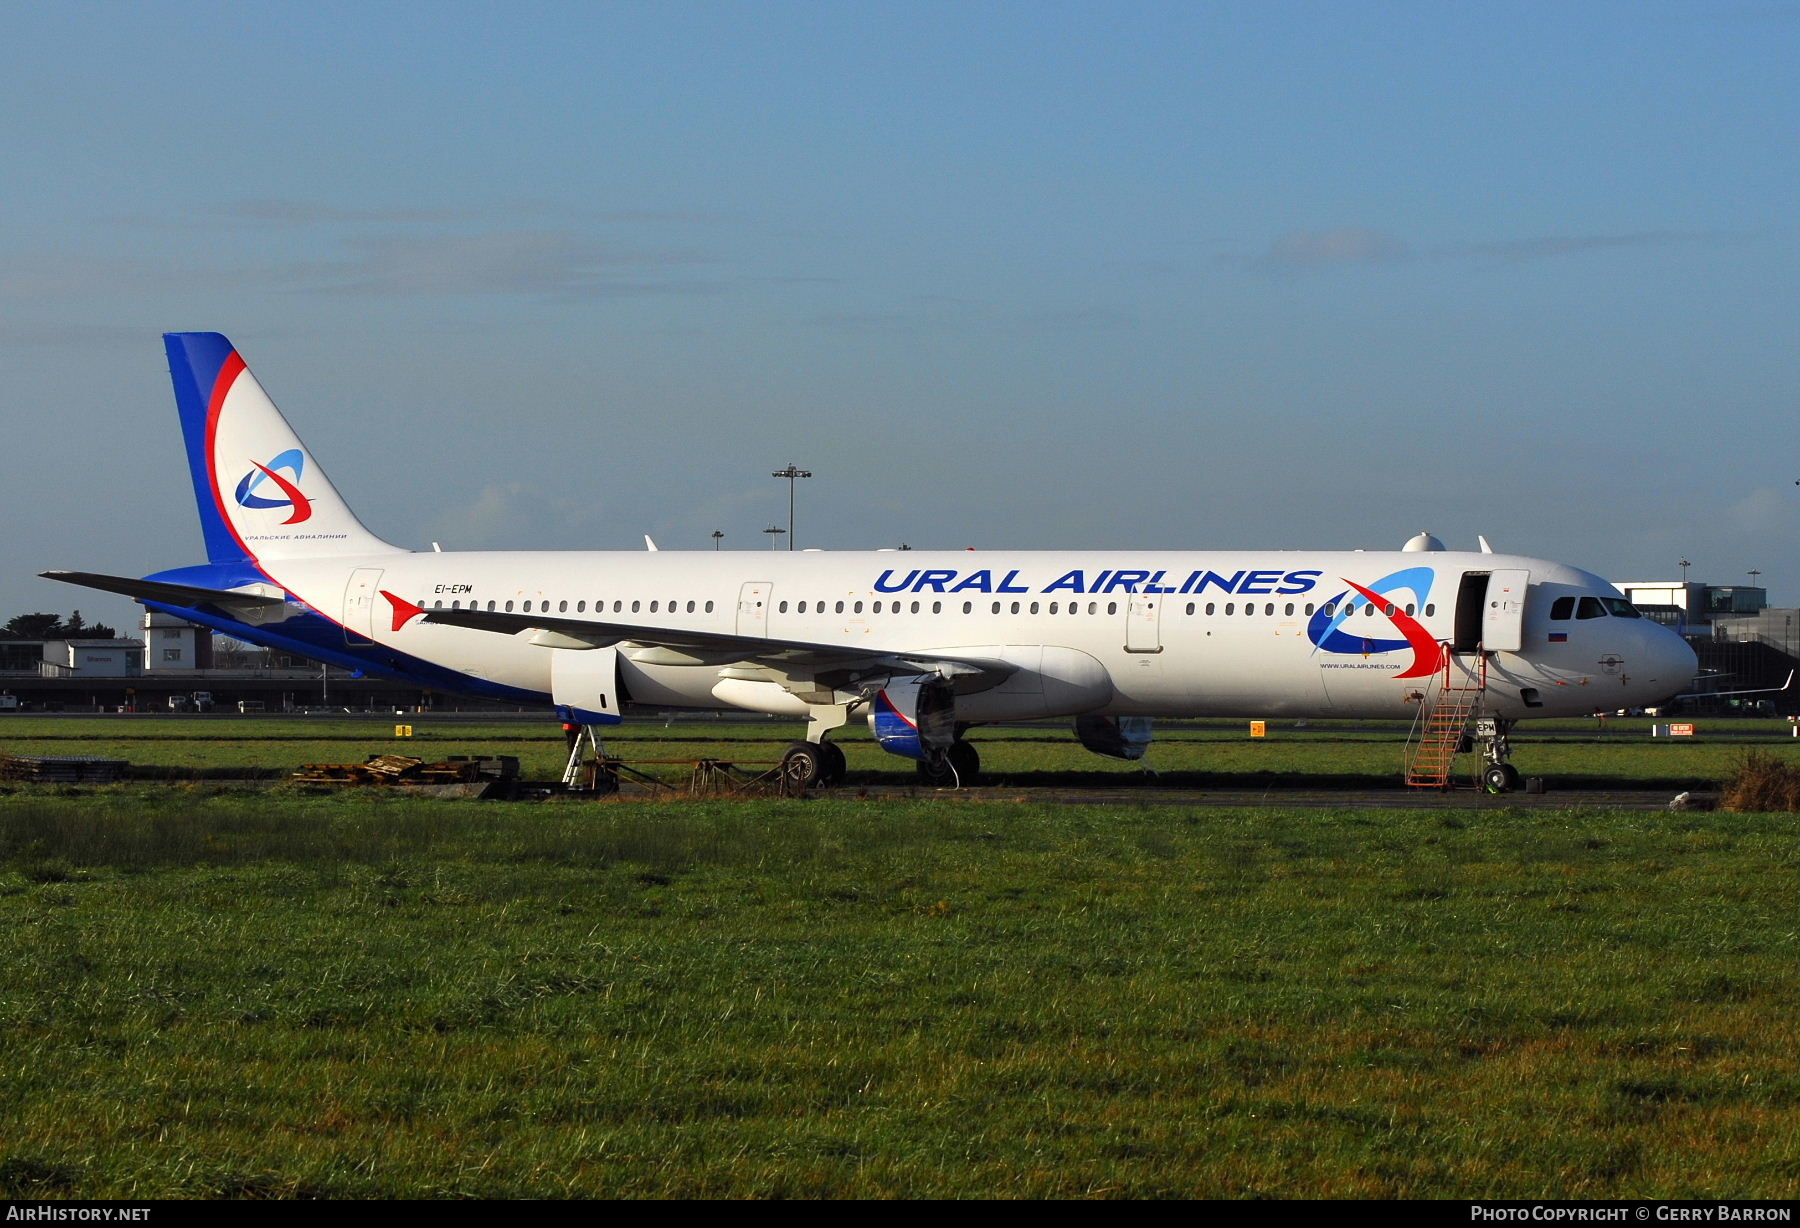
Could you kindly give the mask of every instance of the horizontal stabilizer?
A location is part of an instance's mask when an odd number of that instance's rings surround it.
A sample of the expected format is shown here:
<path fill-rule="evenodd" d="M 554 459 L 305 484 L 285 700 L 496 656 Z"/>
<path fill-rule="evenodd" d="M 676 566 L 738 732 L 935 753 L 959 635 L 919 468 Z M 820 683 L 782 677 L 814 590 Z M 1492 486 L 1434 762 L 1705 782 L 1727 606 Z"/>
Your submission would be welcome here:
<path fill-rule="evenodd" d="M 177 606 L 192 607 L 207 605 L 258 608 L 284 605 L 283 597 L 75 571 L 54 570 L 38 574 L 42 577 L 123 595 L 136 599 Z"/>

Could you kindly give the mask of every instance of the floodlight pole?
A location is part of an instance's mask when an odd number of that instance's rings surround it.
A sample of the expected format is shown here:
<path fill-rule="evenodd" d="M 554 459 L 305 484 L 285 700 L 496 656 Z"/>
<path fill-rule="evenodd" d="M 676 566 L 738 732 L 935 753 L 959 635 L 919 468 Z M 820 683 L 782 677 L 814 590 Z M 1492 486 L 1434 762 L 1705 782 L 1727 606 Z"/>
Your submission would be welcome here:
<path fill-rule="evenodd" d="M 795 549 L 794 525 L 795 521 L 795 485 L 796 479 L 812 477 L 811 472 L 800 469 L 791 462 L 784 470 L 772 472 L 771 477 L 788 479 L 790 487 L 788 534 L 788 550 Z"/>

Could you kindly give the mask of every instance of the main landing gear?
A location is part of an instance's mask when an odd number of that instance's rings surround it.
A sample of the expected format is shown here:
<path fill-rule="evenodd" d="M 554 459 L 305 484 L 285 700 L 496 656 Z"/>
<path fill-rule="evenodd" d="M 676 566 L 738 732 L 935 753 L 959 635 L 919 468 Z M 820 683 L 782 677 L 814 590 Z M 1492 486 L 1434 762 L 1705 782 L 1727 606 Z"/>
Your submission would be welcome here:
<path fill-rule="evenodd" d="M 817 784 L 834 785 L 842 783 L 847 771 L 846 759 L 842 749 L 830 742 L 797 741 L 788 745 L 780 763 L 779 772 L 787 783 L 797 789 L 809 788 Z"/>
<path fill-rule="evenodd" d="M 1513 721 L 1485 717 L 1477 720 L 1475 726 L 1475 737 L 1481 744 L 1481 750 L 1486 763 L 1480 774 L 1481 787 L 1490 794 L 1503 794 L 1515 791 L 1521 783 L 1521 774 L 1510 762 L 1511 749 L 1507 736 Z"/>
<path fill-rule="evenodd" d="M 958 739 L 942 750 L 933 752 L 929 757 L 917 763 L 917 772 L 922 782 L 932 787 L 966 787 L 977 783 L 980 769 L 979 755 L 971 743 Z"/>

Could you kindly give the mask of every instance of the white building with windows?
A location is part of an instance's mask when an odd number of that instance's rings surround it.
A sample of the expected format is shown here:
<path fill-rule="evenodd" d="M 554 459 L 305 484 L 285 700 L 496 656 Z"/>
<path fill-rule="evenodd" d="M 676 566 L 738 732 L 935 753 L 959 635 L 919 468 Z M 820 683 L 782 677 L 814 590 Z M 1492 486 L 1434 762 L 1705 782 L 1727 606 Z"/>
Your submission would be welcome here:
<path fill-rule="evenodd" d="M 183 672 L 211 668 L 213 664 L 212 631 L 165 612 L 146 611 L 143 620 L 144 636 L 144 670 L 149 673 Z"/>

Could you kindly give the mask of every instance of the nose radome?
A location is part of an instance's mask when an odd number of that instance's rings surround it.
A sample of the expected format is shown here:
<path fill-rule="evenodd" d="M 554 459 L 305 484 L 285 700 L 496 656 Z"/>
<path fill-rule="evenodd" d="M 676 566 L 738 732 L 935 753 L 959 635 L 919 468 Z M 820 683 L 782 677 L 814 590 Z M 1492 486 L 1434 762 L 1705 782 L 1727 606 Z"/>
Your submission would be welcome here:
<path fill-rule="evenodd" d="M 1698 658 L 1691 646 L 1676 632 L 1652 623 L 1648 629 L 1654 631 L 1645 647 L 1645 669 L 1641 675 L 1646 686 L 1657 693 L 1647 702 L 1670 697 L 1690 688 L 1698 672 Z"/>

